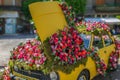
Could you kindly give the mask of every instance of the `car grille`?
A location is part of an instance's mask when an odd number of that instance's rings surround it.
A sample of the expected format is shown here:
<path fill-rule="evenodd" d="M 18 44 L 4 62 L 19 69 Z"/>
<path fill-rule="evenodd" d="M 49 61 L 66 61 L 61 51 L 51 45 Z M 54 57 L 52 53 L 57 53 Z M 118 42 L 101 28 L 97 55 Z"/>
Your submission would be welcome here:
<path fill-rule="evenodd" d="M 45 75 L 42 71 L 35 70 L 37 71 L 28 71 L 20 69 L 18 70 L 13 70 L 18 73 L 29 77 L 38 79 L 39 80 L 50 80 L 49 75 Z"/>

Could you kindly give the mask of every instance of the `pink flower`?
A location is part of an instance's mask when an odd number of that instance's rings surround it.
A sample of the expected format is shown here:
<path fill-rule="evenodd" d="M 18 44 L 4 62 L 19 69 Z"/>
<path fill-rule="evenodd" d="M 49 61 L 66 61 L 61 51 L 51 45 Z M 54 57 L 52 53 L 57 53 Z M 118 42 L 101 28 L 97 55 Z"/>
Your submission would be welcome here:
<path fill-rule="evenodd" d="M 28 57 L 24 55 L 24 61 L 27 61 L 28 59 Z"/>
<path fill-rule="evenodd" d="M 17 58 L 19 59 L 23 58 L 23 54 L 19 54 Z"/>
<path fill-rule="evenodd" d="M 38 53 L 34 53 L 33 56 L 36 57 L 40 56 L 40 54 Z"/>
<path fill-rule="evenodd" d="M 91 27 L 87 27 L 87 31 L 91 31 L 93 29 Z"/>
<path fill-rule="evenodd" d="M 45 62 L 46 58 L 47 57 L 42 56 L 44 57 L 41 57 L 40 61 L 39 59 L 39 64 L 43 64 Z"/>
<path fill-rule="evenodd" d="M 27 60 L 29 61 L 29 62 L 33 64 L 34 62 L 35 64 L 35 60 L 31 58 Z"/>
<path fill-rule="evenodd" d="M 39 60 L 35 60 L 35 64 L 39 64 Z"/>

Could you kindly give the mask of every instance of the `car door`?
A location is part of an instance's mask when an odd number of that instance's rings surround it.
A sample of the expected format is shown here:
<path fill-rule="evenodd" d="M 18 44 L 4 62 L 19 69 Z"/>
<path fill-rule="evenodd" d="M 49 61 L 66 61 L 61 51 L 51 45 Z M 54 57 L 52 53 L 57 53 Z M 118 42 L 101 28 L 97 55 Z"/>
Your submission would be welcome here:
<path fill-rule="evenodd" d="M 97 50 L 97 52 L 100 58 L 104 60 L 105 62 L 106 58 L 106 54 L 107 52 L 105 48 L 104 42 L 102 38 L 102 36 L 98 35 L 94 35 L 93 40 L 93 41 L 92 45 L 95 50 Z"/>
<path fill-rule="evenodd" d="M 105 47 L 104 48 L 104 60 L 106 64 L 108 64 L 109 56 L 111 53 L 115 51 L 115 46 L 114 42 L 111 37 L 110 35 L 106 34 L 102 36 L 104 43 Z"/>

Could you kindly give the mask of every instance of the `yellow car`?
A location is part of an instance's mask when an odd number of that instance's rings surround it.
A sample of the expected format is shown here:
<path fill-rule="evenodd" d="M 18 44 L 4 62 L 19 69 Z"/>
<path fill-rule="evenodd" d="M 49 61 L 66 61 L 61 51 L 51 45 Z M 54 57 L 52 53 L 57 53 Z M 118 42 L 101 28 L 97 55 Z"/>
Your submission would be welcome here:
<path fill-rule="evenodd" d="M 34 3 L 29 6 L 31 14 L 35 23 L 37 30 L 42 42 L 48 37 L 49 37 L 55 32 L 59 29 L 63 29 L 65 25 L 66 27 L 67 25 L 64 15 L 60 8 L 57 2 L 36 2 L 38 3 Z M 100 63 L 95 62 L 96 59 L 93 60 L 92 57 L 88 57 L 88 59 L 86 63 L 86 65 L 82 65 L 82 64 L 75 68 L 72 72 L 68 74 L 61 71 L 54 72 L 54 71 L 49 74 L 51 75 L 44 75 L 43 72 L 40 71 L 36 72 L 38 71 L 29 72 L 22 70 L 18 72 L 17 73 L 16 69 L 13 70 L 13 74 L 22 78 L 24 78 L 30 80 L 39 80 L 37 79 L 44 80 L 90 80 L 94 78 L 98 73 L 98 72 L 102 74 L 102 72 L 99 72 L 99 69 L 97 69 L 96 65 Z M 91 32 L 86 33 L 82 33 L 81 31 L 80 35 L 81 37 L 84 42 L 84 47 L 87 49 L 93 49 L 97 51 L 95 52 L 99 54 L 96 56 L 100 58 L 97 59 L 101 60 L 101 64 L 100 62 L 101 65 L 103 60 L 104 64 L 105 63 L 103 68 L 106 70 L 107 67 L 105 66 L 109 66 L 108 64 L 110 59 L 110 55 L 114 52 L 115 52 L 116 48 L 115 46 L 114 39 L 110 33 L 108 32 L 110 31 L 104 31 L 104 34 L 102 31 L 98 34 L 100 35 L 97 35 Z M 104 69 L 103 70 L 103 72 L 105 72 Z"/>

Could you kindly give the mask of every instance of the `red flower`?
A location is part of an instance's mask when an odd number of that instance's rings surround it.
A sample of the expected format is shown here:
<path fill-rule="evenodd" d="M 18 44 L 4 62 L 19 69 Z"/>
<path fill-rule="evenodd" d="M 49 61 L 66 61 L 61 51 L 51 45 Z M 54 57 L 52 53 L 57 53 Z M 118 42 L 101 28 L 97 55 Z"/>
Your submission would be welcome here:
<path fill-rule="evenodd" d="M 57 56 L 59 56 L 59 53 L 57 52 L 54 54 Z"/>
<path fill-rule="evenodd" d="M 31 63 L 28 65 L 32 67 L 34 65 Z"/>
<path fill-rule="evenodd" d="M 70 29 L 71 34 L 72 32 L 73 34 L 74 29 L 75 30 L 72 26 Z"/>
<path fill-rule="evenodd" d="M 62 39 L 65 41 L 67 40 L 67 36 L 64 35 Z"/>
<path fill-rule="evenodd" d="M 78 56 L 83 56 L 82 52 L 78 52 Z"/>
<path fill-rule="evenodd" d="M 63 31 L 61 33 L 63 36 L 67 34 L 65 33 L 67 32 Z"/>
<path fill-rule="evenodd" d="M 71 64 L 77 61 L 74 60 L 80 60 L 79 57 L 80 55 L 83 59 L 86 55 L 84 51 L 83 52 L 81 47 L 80 49 L 80 47 L 83 41 L 82 40 L 79 35 L 77 30 L 76 30 L 72 27 L 70 28 L 66 28 L 63 30 L 59 31 L 59 33 L 57 35 L 53 34 L 49 41 L 53 52 L 53 55 L 56 57 L 56 56 L 60 58 L 57 58 L 58 62 L 65 62 L 65 64 Z M 81 54 L 78 53 L 81 52 Z M 56 39 L 57 37 L 57 41 Z M 55 59 L 56 62 L 56 58 Z"/>
<path fill-rule="evenodd" d="M 81 38 L 77 38 L 75 41 L 75 43 L 79 45 L 82 44 L 82 39 Z"/>
<path fill-rule="evenodd" d="M 58 43 L 58 39 L 57 36 L 54 40 L 54 43 L 57 44 Z"/>

